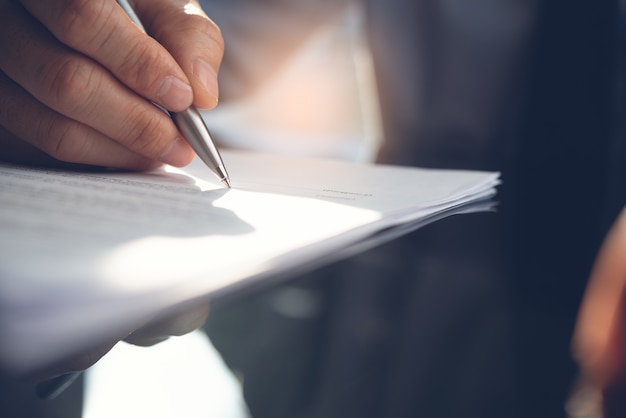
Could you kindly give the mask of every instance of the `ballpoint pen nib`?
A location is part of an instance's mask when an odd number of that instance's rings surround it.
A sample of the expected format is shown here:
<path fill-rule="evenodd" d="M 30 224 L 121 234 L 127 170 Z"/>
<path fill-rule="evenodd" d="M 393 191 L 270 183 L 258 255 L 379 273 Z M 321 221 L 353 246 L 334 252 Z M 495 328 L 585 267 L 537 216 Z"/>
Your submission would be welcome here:
<path fill-rule="evenodd" d="M 228 188 L 231 188 L 231 184 L 227 176 L 220 181 Z"/>

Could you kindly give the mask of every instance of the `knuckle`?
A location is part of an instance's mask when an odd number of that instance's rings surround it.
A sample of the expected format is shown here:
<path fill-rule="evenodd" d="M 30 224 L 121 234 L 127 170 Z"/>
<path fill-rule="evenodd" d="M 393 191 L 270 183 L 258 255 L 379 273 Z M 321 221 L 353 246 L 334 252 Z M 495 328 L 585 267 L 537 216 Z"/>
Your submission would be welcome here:
<path fill-rule="evenodd" d="M 162 16 L 163 21 L 158 21 L 154 26 L 155 30 L 154 35 L 157 40 L 161 39 L 165 39 L 172 34 L 180 34 L 186 39 L 197 39 L 205 41 L 207 38 L 211 42 L 215 44 L 210 47 L 216 47 L 223 48 L 224 42 L 221 31 L 217 24 L 203 14 L 197 13 L 188 14 L 184 13 L 174 17 L 170 16 Z"/>
<path fill-rule="evenodd" d="M 141 41 L 136 43 L 127 53 L 118 70 L 118 76 L 125 81 L 131 86 L 143 92 L 154 91 L 161 79 L 159 70 L 168 65 L 167 58 L 162 55 L 157 47 L 148 42 Z M 152 71 L 145 71 L 149 68 Z"/>
<path fill-rule="evenodd" d="M 41 138 L 42 149 L 48 154 L 59 161 L 75 163 L 83 163 L 87 161 L 92 157 L 93 148 L 93 144 L 97 139 L 96 134 L 85 126 L 68 119 L 61 117 L 39 123 L 36 134 Z"/>
<path fill-rule="evenodd" d="M 46 124 L 40 124 L 38 131 L 38 135 L 43 138 L 47 137 L 46 146 L 46 152 L 58 160 L 68 162 L 81 162 L 85 152 L 84 141 L 77 137 L 72 135 L 71 128 L 68 123 L 54 123 L 50 125 Z"/>
<path fill-rule="evenodd" d="M 163 132 L 167 131 L 164 127 L 162 122 L 163 118 L 159 113 L 156 108 L 154 109 L 137 111 L 135 115 L 130 117 L 128 126 L 132 126 L 122 143 L 127 147 L 135 152 L 150 158 L 156 159 L 160 158 L 167 145 L 163 139 Z"/>
<path fill-rule="evenodd" d="M 71 114 L 84 107 L 91 92 L 99 83 L 95 75 L 95 68 L 88 61 L 73 56 L 71 57 L 66 57 L 53 64 L 47 69 L 49 82 L 47 83 L 49 90 L 50 105 L 62 113 Z"/>
<path fill-rule="evenodd" d="M 224 42 L 222 34 L 220 29 L 213 21 L 206 17 L 195 15 L 197 16 L 192 16 L 190 30 L 198 34 L 202 34 L 209 37 L 214 44 L 218 47 L 223 48 Z"/>
<path fill-rule="evenodd" d="M 221 32 L 219 26 L 209 18 L 203 15 L 197 14 L 187 16 L 189 17 L 188 22 L 189 28 L 200 32 L 221 38 Z"/>
<path fill-rule="evenodd" d="M 52 156 L 61 161 L 67 162 L 80 163 L 84 161 L 86 152 L 85 153 L 84 141 L 76 140 L 67 136 L 58 138 Z"/>
<path fill-rule="evenodd" d="M 84 42 L 90 39 L 89 34 L 95 33 L 99 27 L 101 27 L 106 20 L 103 15 L 104 11 L 104 2 L 91 0 L 66 0 L 64 7 L 59 8 L 59 12 L 56 19 L 57 35 L 63 42 Z"/>

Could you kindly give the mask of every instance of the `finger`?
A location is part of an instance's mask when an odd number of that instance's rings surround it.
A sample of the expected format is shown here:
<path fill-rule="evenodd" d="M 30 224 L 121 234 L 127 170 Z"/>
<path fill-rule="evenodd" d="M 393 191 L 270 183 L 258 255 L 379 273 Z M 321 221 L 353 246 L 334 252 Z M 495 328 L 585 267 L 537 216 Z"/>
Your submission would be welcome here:
<path fill-rule="evenodd" d="M 0 40 L 0 66 L 8 76 L 41 102 L 65 116 L 90 127 L 134 152 L 152 160 L 157 160 L 177 166 L 184 166 L 195 156 L 188 144 L 181 140 L 181 136 L 169 116 L 124 86 L 107 71 L 83 55 L 71 51 L 56 41 L 18 5 L 3 3 L 3 9 L 9 9 L 12 19 L 3 19 Z"/>
<path fill-rule="evenodd" d="M 0 126 L 0 160 L 6 162 L 25 164 L 33 164 L 43 166 L 52 166 L 63 165 L 60 161 L 53 158 L 41 150 L 20 139 L 4 127 Z"/>
<path fill-rule="evenodd" d="M 50 161 L 23 144 L 31 144 L 55 159 L 61 161 L 118 168 L 147 169 L 156 167 L 159 163 L 136 154 L 95 130 L 57 113 L 43 105 L 0 72 L 0 109 L 5 109 L 0 114 L 0 145 L 3 158 L 19 162 L 26 162 L 50 165 Z"/>
<path fill-rule="evenodd" d="M 605 388 L 615 382 L 626 370 L 624 362 L 626 327 L 626 300 L 625 296 L 626 282 L 626 210 L 618 219 L 606 239 L 596 260 L 579 314 L 573 343 L 574 354 L 583 370 L 596 385 Z"/>
<path fill-rule="evenodd" d="M 196 0 L 136 0 L 136 9 L 149 33 L 170 52 L 187 76 L 193 88 L 194 94 L 194 105 L 200 108 L 209 109 L 216 106 L 219 96 L 217 76 L 223 54 L 224 44 L 220 30 L 215 23 L 208 18 L 199 5 Z"/>
<path fill-rule="evenodd" d="M 63 360 L 50 365 L 43 369 L 38 370 L 24 377 L 24 381 L 35 382 L 39 382 L 54 378 L 59 376 L 82 371 L 87 369 L 96 363 L 114 347 L 120 340 L 115 339 L 111 341 L 97 346 Z"/>
<path fill-rule="evenodd" d="M 124 340 L 132 344 L 143 346 L 148 346 L 162 341 L 166 339 L 170 336 L 180 336 L 191 332 L 201 327 L 206 320 L 209 314 L 209 305 L 202 305 L 194 308 L 186 308 L 181 312 L 170 315 L 164 319 L 160 318 L 144 326 L 127 336 Z"/>
<path fill-rule="evenodd" d="M 114 0 L 22 0 L 22 4 L 63 43 L 93 59 L 109 70 L 130 89 L 172 111 L 180 111 L 189 107 L 193 98 L 192 90 L 187 78 L 172 56 L 157 42 L 141 31 L 128 17 Z"/>

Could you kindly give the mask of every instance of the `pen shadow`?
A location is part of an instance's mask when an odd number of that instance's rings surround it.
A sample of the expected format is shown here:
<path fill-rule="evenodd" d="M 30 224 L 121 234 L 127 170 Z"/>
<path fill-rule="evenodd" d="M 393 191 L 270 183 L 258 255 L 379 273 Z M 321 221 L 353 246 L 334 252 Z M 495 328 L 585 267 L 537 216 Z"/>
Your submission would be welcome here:
<path fill-rule="evenodd" d="M 65 257 L 70 264 L 72 260 L 70 248 L 82 254 L 95 254 L 94 249 L 104 251 L 128 242 L 152 237 L 183 238 L 224 235 L 237 235 L 252 233 L 255 229 L 232 211 L 219 206 L 216 202 L 228 194 L 229 190 L 207 182 L 200 187 L 194 177 L 176 172 L 167 172 L 162 168 L 146 172 L 136 172 L 75 166 L 71 167 L 57 168 L 27 165 L 15 165 L 24 171 L 19 171 L 20 181 L 13 184 L 8 192 L 16 197 L 15 208 L 7 207 L 8 211 L 14 211 L 15 219 L 32 219 L 31 227 L 36 236 L 42 236 L 45 241 L 51 236 L 56 237 L 58 242 L 50 252 Z M 11 229 L 16 237 L 29 235 L 27 228 Z M 34 248 L 43 244 L 32 242 Z"/>
<path fill-rule="evenodd" d="M 141 174 L 141 180 L 132 180 L 132 174 L 124 173 L 128 178 L 121 187 L 129 186 L 126 196 L 122 193 L 118 196 L 109 198 L 113 210 L 122 215 L 132 212 L 138 216 L 126 217 L 110 220 L 126 227 L 117 231 L 118 239 L 122 241 L 144 238 L 148 236 L 173 237 L 177 238 L 196 237 L 215 235 L 237 235 L 250 233 L 255 230 L 250 224 L 244 221 L 233 211 L 216 205 L 217 201 L 227 195 L 230 190 L 217 185 L 217 189 L 203 190 L 198 186 L 194 178 L 184 174 L 157 170 Z M 109 175 L 116 175 L 109 171 Z"/>

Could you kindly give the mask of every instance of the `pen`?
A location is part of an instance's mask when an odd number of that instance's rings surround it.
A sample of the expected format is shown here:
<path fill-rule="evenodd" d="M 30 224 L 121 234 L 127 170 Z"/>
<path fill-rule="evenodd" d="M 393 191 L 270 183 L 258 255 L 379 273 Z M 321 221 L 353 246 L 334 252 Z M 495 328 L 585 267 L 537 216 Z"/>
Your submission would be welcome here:
<path fill-rule="evenodd" d="M 168 112 L 176 125 L 187 141 L 199 157 L 220 180 L 226 187 L 231 188 L 229 177 L 221 157 L 205 123 L 197 109 L 193 105 L 185 111 L 179 112 Z M 127 14 L 134 23 L 145 32 L 143 25 L 128 0 L 117 0 L 117 2 Z"/>

